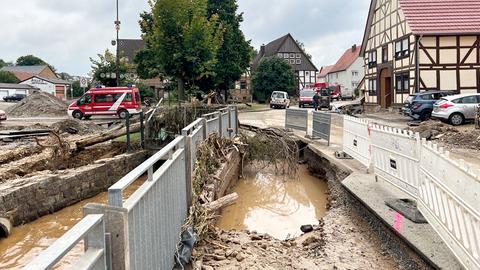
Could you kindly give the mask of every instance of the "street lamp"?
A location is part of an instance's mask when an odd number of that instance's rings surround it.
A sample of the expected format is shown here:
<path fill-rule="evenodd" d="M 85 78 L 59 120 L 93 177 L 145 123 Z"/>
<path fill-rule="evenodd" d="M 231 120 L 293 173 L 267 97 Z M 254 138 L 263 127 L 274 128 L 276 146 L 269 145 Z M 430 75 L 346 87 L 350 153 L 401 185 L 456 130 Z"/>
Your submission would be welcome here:
<path fill-rule="evenodd" d="M 121 22 L 119 20 L 119 0 L 116 0 L 116 21 L 114 22 L 116 31 L 116 76 L 116 81 L 117 87 L 121 85 L 119 85 L 120 79 L 119 72 L 120 74 L 119 67 L 120 61 L 119 36 L 120 26 Z"/>

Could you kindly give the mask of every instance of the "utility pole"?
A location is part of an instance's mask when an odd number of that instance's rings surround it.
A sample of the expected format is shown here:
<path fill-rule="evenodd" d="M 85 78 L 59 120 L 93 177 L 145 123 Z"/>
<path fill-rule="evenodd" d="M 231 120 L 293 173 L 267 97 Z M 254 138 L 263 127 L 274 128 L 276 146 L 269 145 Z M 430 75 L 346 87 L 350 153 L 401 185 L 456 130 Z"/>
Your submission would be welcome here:
<path fill-rule="evenodd" d="M 117 87 L 119 87 L 120 77 L 120 73 L 119 69 L 120 59 L 119 38 L 119 34 L 121 21 L 120 23 L 119 18 L 119 0 L 116 0 L 116 21 L 113 23 L 115 23 L 116 33 L 116 81 Z"/>

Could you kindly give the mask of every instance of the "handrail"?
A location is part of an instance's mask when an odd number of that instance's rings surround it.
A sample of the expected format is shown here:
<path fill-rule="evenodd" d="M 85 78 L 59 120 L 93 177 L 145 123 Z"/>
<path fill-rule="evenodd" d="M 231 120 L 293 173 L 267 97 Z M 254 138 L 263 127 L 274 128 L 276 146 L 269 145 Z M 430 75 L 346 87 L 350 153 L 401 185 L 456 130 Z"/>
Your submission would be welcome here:
<path fill-rule="evenodd" d="M 103 241 L 103 249 L 98 247 L 94 247 L 90 250 L 86 249 L 86 255 L 91 254 L 93 251 L 97 256 L 83 256 L 81 259 L 83 265 L 92 265 L 99 261 L 100 258 L 105 255 L 104 236 L 103 215 L 96 214 L 94 215 L 88 215 L 84 218 L 49 247 L 32 261 L 23 268 L 25 270 L 44 270 L 53 268 L 59 261 L 89 233 L 101 224 L 102 227 L 99 233 L 103 239 L 93 239 L 97 241 Z M 95 235 L 97 238 L 99 235 Z"/>
<path fill-rule="evenodd" d="M 152 181 L 153 173 L 153 166 L 160 160 L 166 156 L 171 155 L 172 150 L 175 150 L 179 144 L 183 143 L 184 139 L 184 136 L 178 136 L 178 137 L 151 157 L 137 167 L 122 178 L 108 189 L 108 202 L 110 206 L 122 207 L 123 203 L 123 190 L 127 188 L 131 184 L 146 172 L 148 171 L 148 179 Z M 180 146 L 183 148 L 183 145 Z"/>

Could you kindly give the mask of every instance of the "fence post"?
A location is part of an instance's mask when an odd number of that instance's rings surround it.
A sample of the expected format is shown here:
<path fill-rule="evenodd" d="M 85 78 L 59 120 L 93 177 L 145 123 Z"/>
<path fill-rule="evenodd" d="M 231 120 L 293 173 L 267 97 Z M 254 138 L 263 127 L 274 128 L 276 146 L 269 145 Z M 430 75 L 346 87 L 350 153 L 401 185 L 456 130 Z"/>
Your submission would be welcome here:
<path fill-rule="evenodd" d="M 223 112 L 217 111 L 217 115 L 219 123 L 219 129 L 218 134 L 220 138 L 221 138 L 223 134 L 222 133 L 222 113 Z"/>
<path fill-rule="evenodd" d="M 144 118 L 144 114 L 143 109 L 140 113 L 140 134 L 141 148 L 144 149 L 145 149 L 145 131 Z"/>
<path fill-rule="evenodd" d="M 188 130 L 183 129 L 182 132 L 182 136 L 184 136 L 184 144 L 185 160 L 186 182 L 186 190 L 187 206 L 190 207 L 192 199 L 192 170 L 193 172 L 192 163 L 192 139 L 190 135 Z"/>
<path fill-rule="evenodd" d="M 233 132 L 233 128 L 231 118 L 231 109 L 229 105 L 227 112 L 228 112 L 228 127 L 227 129 L 229 134 L 229 138 L 230 138 L 234 137 L 232 136 Z"/>
<path fill-rule="evenodd" d="M 127 148 L 127 152 L 129 153 L 131 152 L 131 148 L 130 133 L 130 115 L 131 114 L 127 113 L 127 116 L 125 120 L 126 122 L 126 132 Z"/>
<path fill-rule="evenodd" d="M 204 117 L 200 118 L 202 119 L 201 124 L 203 126 L 202 131 L 203 136 L 203 140 L 206 140 L 208 136 L 208 131 L 207 126 L 208 124 L 206 118 L 202 118 Z"/>

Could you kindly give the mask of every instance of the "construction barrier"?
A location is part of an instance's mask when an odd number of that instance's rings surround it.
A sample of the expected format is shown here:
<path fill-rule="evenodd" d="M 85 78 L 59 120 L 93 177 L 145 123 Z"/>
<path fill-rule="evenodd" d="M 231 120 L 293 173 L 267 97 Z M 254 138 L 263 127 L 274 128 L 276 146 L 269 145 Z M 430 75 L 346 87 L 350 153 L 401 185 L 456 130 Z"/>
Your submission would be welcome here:
<path fill-rule="evenodd" d="M 294 109 L 286 109 L 285 126 L 286 129 L 291 129 L 303 131 L 307 132 L 308 122 L 308 110 Z"/>
<path fill-rule="evenodd" d="M 418 193 L 417 205 L 420 211 L 466 269 L 480 269 L 480 176 L 479 171 L 473 169 L 462 161 L 459 163 L 450 159 L 449 153 L 430 142 L 423 141 L 421 151 Z"/>
<path fill-rule="evenodd" d="M 328 145 L 330 145 L 330 141 L 331 121 L 331 114 L 327 113 L 320 112 L 314 111 L 313 114 L 313 119 L 312 134 L 314 139 L 318 138 L 326 140 L 328 143 Z"/>
<path fill-rule="evenodd" d="M 343 151 L 367 167 L 370 167 L 371 161 L 371 144 L 369 126 L 369 121 L 364 119 L 355 118 L 350 116 L 344 116 L 343 137 Z"/>
<path fill-rule="evenodd" d="M 375 175 L 395 186 L 416 199 L 419 180 L 419 174 L 418 176 L 420 158 L 421 142 L 419 134 L 409 131 L 401 130 L 394 128 L 376 125 L 371 125 L 370 133 L 372 158 Z"/>

